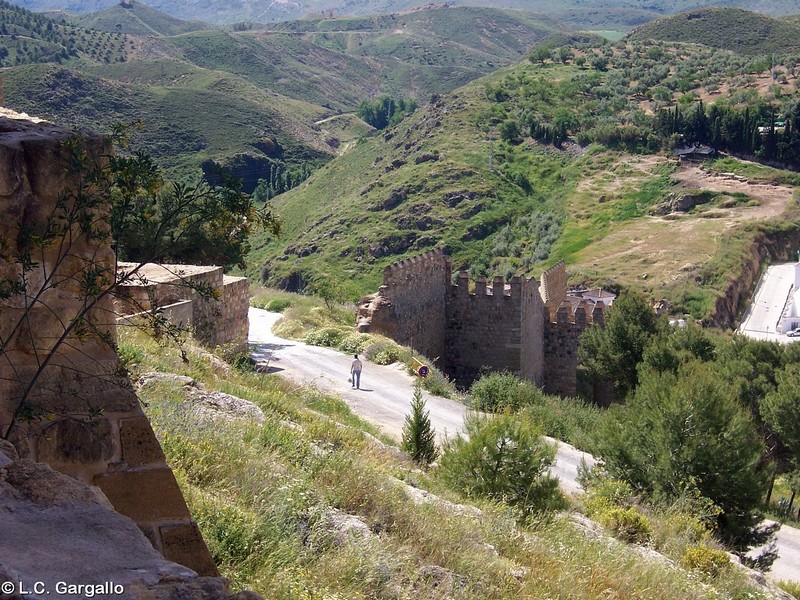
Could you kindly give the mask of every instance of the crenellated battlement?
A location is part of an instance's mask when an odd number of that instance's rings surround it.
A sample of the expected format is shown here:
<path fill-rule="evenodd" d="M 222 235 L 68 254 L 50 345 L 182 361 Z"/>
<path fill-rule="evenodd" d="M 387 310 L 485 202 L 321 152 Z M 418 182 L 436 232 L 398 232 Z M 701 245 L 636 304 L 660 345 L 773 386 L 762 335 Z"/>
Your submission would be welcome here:
<path fill-rule="evenodd" d="M 417 256 L 397 262 L 385 268 L 383 272 L 384 286 L 388 288 L 406 283 L 410 280 L 422 277 L 443 277 L 446 282 L 451 280 L 451 258 L 444 254 L 443 248 L 438 248 Z"/>
<path fill-rule="evenodd" d="M 605 307 L 602 303 L 598 304 L 584 300 L 576 303 L 568 301 L 563 301 L 558 305 L 551 304 L 546 306 L 549 318 L 549 322 L 555 324 L 575 324 L 583 327 L 595 324 L 605 325 Z"/>
<path fill-rule="evenodd" d="M 541 281 L 518 275 L 507 281 L 501 276 L 471 278 L 466 271 L 460 271 L 453 282 L 451 258 L 440 248 L 387 266 L 383 273 L 383 283 L 377 294 L 363 299 L 357 318 L 359 330 L 382 333 L 432 358 L 439 357 L 438 366 L 460 385 L 469 386 L 484 368 L 508 370 L 545 387 L 548 392 L 567 395 L 575 394 L 578 340 L 584 328 L 605 322 L 603 307 L 590 300 L 567 297 L 568 277 L 564 263 L 560 262 L 543 273 Z"/>
<path fill-rule="evenodd" d="M 566 298 L 568 286 L 568 277 L 564 261 L 559 261 L 558 263 L 543 272 L 541 279 L 541 287 L 540 289 L 543 302 L 549 306 L 559 306 L 562 301 Z"/>

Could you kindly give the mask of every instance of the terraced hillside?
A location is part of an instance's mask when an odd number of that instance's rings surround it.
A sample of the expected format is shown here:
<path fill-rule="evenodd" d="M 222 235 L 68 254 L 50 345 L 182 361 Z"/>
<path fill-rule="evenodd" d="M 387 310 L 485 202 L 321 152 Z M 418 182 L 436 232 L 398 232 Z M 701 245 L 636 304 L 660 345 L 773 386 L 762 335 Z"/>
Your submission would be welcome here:
<path fill-rule="evenodd" d="M 279 31 L 242 28 L 238 31 L 224 31 L 177 20 L 135 1 L 75 20 L 52 21 L 20 9 L 0 10 L 0 24 L 29 23 L 30 35 L 45 39 L 49 31 L 76 31 L 72 37 L 98 53 L 73 52 L 64 63 L 65 69 L 25 66 L 31 64 L 50 65 L 49 56 L 29 53 L 12 61 L 18 67 L 6 73 L 6 98 L 11 107 L 85 128 L 104 129 L 116 122 L 142 121 L 145 128 L 133 147 L 151 152 L 167 167 L 180 175 L 195 172 L 201 163 L 211 160 L 236 169 L 236 174 L 245 178 L 246 190 L 253 191 L 259 179 L 274 179 L 276 173 L 312 170 L 347 147 L 371 128 L 348 117 L 329 122 L 330 117 L 354 112 L 361 102 L 385 94 L 426 99 L 433 93 L 445 92 L 515 60 L 544 37 L 563 30 L 557 24 L 521 13 L 475 9 L 418 11 L 396 23 L 391 19 L 347 19 L 304 23 L 303 27 L 288 25 Z M 121 53 L 112 60 L 105 57 L 104 40 L 122 40 Z M 481 39 L 480 46 L 470 50 L 469 40 Z"/>
<path fill-rule="evenodd" d="M 441 244 L 453 254 L 455 268 L 469 268 L 474 274 L 537 272 L 557 260 L 567 260 L 576 281 L 639 289 L 653 297 L 668 297 L 678 309 L 706 319 L 748 259 L 753 239 L 795 229 L 794 186 L 800 182 L 797 175 L 732 161 L 710 163 L 704 172 L 680 165 L 670 149 L 683 135 L 713 138 L 720 149 L 734 149 L 734 122 L 748 114 L 748 140 L 762 140 L 754 151 L 764 156 L 773 140 L 752 133 L 779 113 L 777 106 L 787 106 L 786 120 L 800 122 L 788 99 L 797 99 L 796 76 L 785 64 L 772 69 L 784 83 L 760 87 L 759 76 L 772 81 L 772 75 L 750 75 L 751 58 L 695 46 L 636 41 L 555 49 L 553 60 L 525 61 L 445 95 L 398 126 L 332 162 L 297 189 L 274 200 L 276 210 L 286 218 L 286 235 L 282 239 L 254 244 L 250 271 L 270 283 L 298 290 L 328 274 L 353 284 L 355 293 L 376 289 L 385 265 Z M 715 108 L 699 100 L 703 97 L 726 99 Z M 685 197 L 694 198 L 692 207 L 671 203 Z M 719 123 L 701 131 L 690 124 Z M 738 180 L 729 174 L 751 169 Z M 785 148 L 800 149 L 795 137 Z M 716 181 L 734 181 L 726 187 Z"/>

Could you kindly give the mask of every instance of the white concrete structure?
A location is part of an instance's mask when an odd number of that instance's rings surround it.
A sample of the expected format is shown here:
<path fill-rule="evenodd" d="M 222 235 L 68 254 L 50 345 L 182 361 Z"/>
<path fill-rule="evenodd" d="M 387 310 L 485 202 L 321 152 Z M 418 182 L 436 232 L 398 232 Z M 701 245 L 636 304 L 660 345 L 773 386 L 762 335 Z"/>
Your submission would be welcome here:
<path fill-rule="evenodd" d="M 794 281 L 777 325 L 778 332 L 784 333 L 800 327 L 800 263 L 794 264 Z"/>
<path fill-rule="evenodd" d="M 793 301 L 796 290 L 800 290 L 800 273 L 797 262 L 768 266 L 758 284 L 751 303 L 744 316 L 742 323 L 737 331 L 742 334 L 752 338 L 786 343 L 800 339 L 786 336 L 785 332 L 791 329 L 795 321 L 800 327 L 800 316 L 794 317 L 794 321 L 789 315 L 789 306 Z M 797 301 L 795 311 L 800 310 L 800 294 Z"/>

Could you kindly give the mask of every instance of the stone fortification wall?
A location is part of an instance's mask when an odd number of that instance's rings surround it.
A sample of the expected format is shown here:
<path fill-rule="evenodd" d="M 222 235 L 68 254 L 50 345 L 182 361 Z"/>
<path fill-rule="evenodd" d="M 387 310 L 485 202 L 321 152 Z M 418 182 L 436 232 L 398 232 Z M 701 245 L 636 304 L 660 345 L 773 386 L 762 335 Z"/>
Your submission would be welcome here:
<path fill-rule="evenodd" d="M 82 482 L 101 488 L 116 510 L 134 520 L 162 554 L 202 574 L 214 575 L 218 572 L 196 526 L 192 521 L 180 490 L 134 392 L 115 376 L 117 357 L 110 342 L 116 338 L 115 314 L 110 300 L 101 300 L 84 321 L 72 320 L 82 311 L 86 273 L 96 273 L 95 282 L 104 288 L 114 283 L 114 256 L 107 239 L 87 236 L 75 222 L 69 227 L 61 210 L 73 208 L 75 200 L 67 191 L 77 189 L 81 173 L 70 174 L 69 166 L 74 164 L 70 142 L 74 140 L 99 161 L 110 151 L 106 140 L 95 136 L 81 141 L 70 130 L 19 118 L 0 117 L 0 204 L 4 218 L 0 223 L 3 258 L 24 253 L 26 232 L 42 235 L 56 222 L 65 228 L 64 237 L 36 249 L 35 262 L 24 279 L 24 290 L 11 285 L 21 281 L 19 264 L 0 257 L 0 284 L 9 294 L 0 304 L 0 435 L 7 435 L 21 458 L 42 462 Z M 103 224 L 103 202 L 91 209 L 91 221 Z"/>
<path fill-rule="evenodd" d="M 544 374 L 544 389 L 546 393 L 564 396 L 575 396 L 577 384 L 576 377 L 578 362 L 578 346 L 580 336 L 587 327 L 594 325 L 603 325 L 605 319 L 603 309 L 588 302 L 571 303 L 565 301 L 559 306 L 550 306 L 547 312 L 547 322 L 544 328 L 544 352 L 547 357 Z"/>
<path fill-rule="evenodd" d="M 116 301 L 116 312 L 122 315 L 132 315 L 152 308 L 153 303 L 160 307 L 166 307 L 182 300 L 191 302 L 191 323 L 194 337 L 209 347 L 232 344 L 246 348 L 248 329 L 249 285 L 246 278 L 224 276 L 222 267 L 186 265 L 146 265 L 133 280 L 120 286 L 120 292 Z M 129 271 L 137 265 L 130 263 L 120 263 L 119 268 L 124 271 Z"/>
<path fill-rule="evenodd" d="M 234 344 L 241 350 L 246 350 L 249 330 L 248 314 L 250 293 L 248 279 L 243 277 L 234 277 L 225 275 L 223 280 L 222 314 L 220 323 L 217 329 L 217 344 Z"/>
<path fill-rule="evenodd" d="M 443 356 L 445 352 L 446 303 L 451 279 L 451 267 L 450 258 L 444 255 L 443 250 L 439 249 L 392 265 L 384 270 L 384 283 L 378 294 L 387 303 L 393 308 L 396 331 L 394 338 L 401 344 L 412 346 L 415 350 L 432 359 Z"/>
<path fill-rule="evenodd" d="M 490 287 L 485 278 L 477 278 L 474 293 L 469 292 L 470 283 L 468 274 L 463 272 L 458 275 L 457 284 L 452 286 L 447 305 L 447 323 L 446 336 L 447 352 L 443 358 L 442 367 L 460 386 L 467 387 L 477 378 L 483 366 L 495 370 L 504 370 L 536 380 L 536 373 L 541 374 L 543 368 L 542 343 L 535 338 L 541 338 L 542 304 L 538 294 L 538 284 L 523 277 L 514 277 L 507 287 L 502 277 L 495 277 Z M 534 329 L 537 319 L 537 309 L 540 328 Z"/>
<path fill-rule="evenodd" d="M 553 305 L 558 306 L 566 298 L 568 289 L 568 277 L 565 266 L 564 261 L 559 261 L 556 265 L 543 272 L 541 279 L 541 296 L 544 303 L 549 306 Z"/>

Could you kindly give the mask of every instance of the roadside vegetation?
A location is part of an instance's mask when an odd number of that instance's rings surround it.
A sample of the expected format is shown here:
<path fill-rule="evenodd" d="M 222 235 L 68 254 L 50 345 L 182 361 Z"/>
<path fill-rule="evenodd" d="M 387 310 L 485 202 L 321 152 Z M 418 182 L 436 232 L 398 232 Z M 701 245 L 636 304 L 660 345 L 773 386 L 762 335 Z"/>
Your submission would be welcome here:
<path fill-rule="evenodd" d="M 620 598 L 706 598 L 710 592 L 725 597 L 763 597 L 740 572 L 713 554 L 716 546 L 701 534 L 691 517 L 676 510 L 668 515 L 687 524 L 679 528 L 639 507 L 629 493 L 612 494 L 616 512 L 594 496 L 609 496 L 606 485 L 588 499 L 594 514 L 611 514 L 600 519 L 622 540 L 617 545 L 572 523 L 569 513 L 551 512 L 565 503 L 540 470 L 550 451 L 538 440 L 539 426 L 509 415 L 474 420 L 471 439 L 515 439 L 520 443 L 488 462 L 458 438 L 442 448 L 441 467 L 422 470 L 411 460 L 367 434 L 376 432 L 351 414 L 343 402 L 273 376 L 226 367 L 190 350 L 186 363 L 179 353 L 133 331 L 121 332 L 120 351 L 133 376 L 155 370 L 190 376 L 212 390 L 219 390 L 252 401 L 265 412 L 264 423 L 227 418 L 211 420 L 192 409 L 183 396 L 180 381 L 161 381 L 138 392 L 215 560 L 236 589 L 252 589 L 269 598 L 358 597 L 394 598 L 412 595 L 418 598 L 548 598 L 569 591 L 573 598 L 602 598 L 611 592 Z M 480 483 L 470 475 L 473 468 L 489 469 L 500 464 L 515 465 L 530 444 L 544 452 L 523 479 L 502 468 Z M 687 556 L 684 569 L 644 559 L 626 543 L 633 539 L 658 549 L 677 548 Z M 619 526 L 620 515 L 633 507 L 647 519 L 648 538 L 623 532 L 645 529 L 644 524 Z M 526 494 L 525 480 L 537 486 L 537 495 Z"/>

